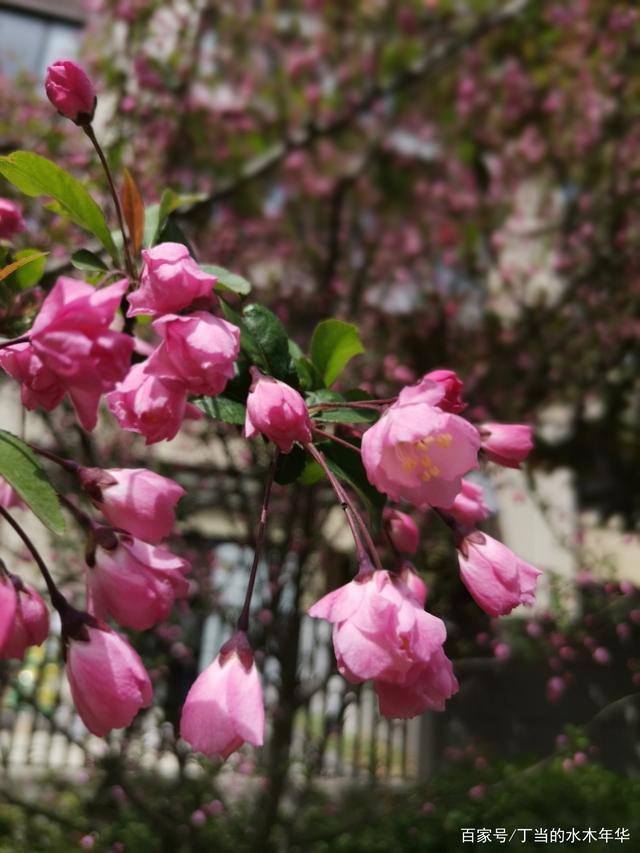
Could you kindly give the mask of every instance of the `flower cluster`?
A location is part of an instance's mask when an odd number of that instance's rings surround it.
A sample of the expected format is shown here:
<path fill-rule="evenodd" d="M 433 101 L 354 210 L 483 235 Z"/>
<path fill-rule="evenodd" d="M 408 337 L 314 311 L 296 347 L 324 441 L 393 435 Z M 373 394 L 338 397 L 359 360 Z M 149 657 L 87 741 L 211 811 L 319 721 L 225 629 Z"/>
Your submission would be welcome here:
<path fill-rule="evenodd" d="M 60 276 L 43 302 L 27 336 L 0 345 L 0 366 L 20 383 L 24 407 L 51 410 L 68 394 L 84 430 L 94 429 L 102 395 L 122 429 L 143 435 L 148 444 L 175 437 L 185 417 L 202 416 L 188 398 L 220 396 L 235 378 L 234 424 L 241 406 L 246 439 L 261 435 L 274 445 L 245 600 L 234 634 L 191 687 L 182 711 L 181 734 L 196 750 L 225 759 L 243 743 L 263 744 L 265 715 L 260 679 L 247 634 L 251 601 L 279 455 L 294 452 L 318 467 L 332 485 L 353 534 L 360 569 L 353 580 L 319 599 L 307 612 L 331 623 L 338 670 L 349 683 L 372 682 L 384 717 L 408 718 L 429 710 L 441 710 L 459 686 L 444 648 L 447 634 L 445 622 L 425 609 L 428 588 L 407 557 L 418 553 L 421 537 L 413 513 L 433 513 L 451 529 L 458 550 L 461 578 L 473 598 L 491 617 L 506 614 L 520 604 L 533 604 L 538 571 L 476 527 L 490 514 L 481 486 L 467 477 L 483 460 L 518 468 L 532 448 L 530 426 L 472 422 L 465 415 L 462 380 L 451 370 L 434 370 L 385 401 L 333 392 L 334 367 L 353 340 L 335 358 L 336 338 L 347 325 L 336 321 L 323 341 L 314 337 L 317 360 L 307 359 L 267 308 L 253 325 L 216 316 L 218 308 L 235 319 L 214 293 L 217 278 L 198 265 L 185 245 L 165 241 L 141 251 L 139 263 L 115 192 L 127 274 L 111 284 L 83 282 Z M 75 610 L 61 594 L 26 534 L 20 534 L 36 559 L 61 620 L 68 676 L 74 700 L 85 725 L 97 736 L 130 724 L 136 713 L 152 701 L 151 681 L 136 651 L 105 621 L 111 618 L 125 628 L 142 632 L 167 619 L 176 598 L 187 597 L 189 563 L 162 544 L 174 528 L 176 504 L 185 492 L 176 482 L 143 468 L 88 468 L 35 448 L 69 472 L 104 519 L 97 523 L 65 496 L 63 502 L 87 533 L 86 610 Z M 45 641 L 49 616 L 38 593 L 0 568 L 0 657 L 22 657 L 28 645 Z M 82 127 L 111 176 L 91 125 L 96 99 L 92 83 L 75 63 L 63 61 L 49 68 L 45 90 L 60 113 Z M 385 507 L 382 527 L 393 558 L 388 569 L 380 559 L 387 542 L 376 541 L 350 494 L 359 485 L 406 507 Z M 332 461 L 328 446 L 345 444 L 359 468 L 355 474 Z M 21 529 L 6 511 L 20 500 L 8 486 L 0 485 L 0 510 L 18 533 Z M 157 340 L 153 345 L 133 337 L 140 317 L 149 318 Z M 358 423 L 345 438 L 339 433 L 341 423 Z M 22 225 L 15 210 L 12 227 L 14 234 Z M 368 416 L 348 419 L 361 406 Z"/>

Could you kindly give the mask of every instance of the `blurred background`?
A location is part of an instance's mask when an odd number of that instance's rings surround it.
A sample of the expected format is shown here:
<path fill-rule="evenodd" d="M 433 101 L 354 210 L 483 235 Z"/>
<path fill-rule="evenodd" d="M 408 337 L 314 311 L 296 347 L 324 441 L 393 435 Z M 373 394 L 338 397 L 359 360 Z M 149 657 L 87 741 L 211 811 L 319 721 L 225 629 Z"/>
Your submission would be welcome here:
<path fill-rule="evenodd" d="M 303 615 L 312 600 L 352 576 L 354 555 L 326 484 L 278 488 L 251 629 L 266 684 L 269 723 L 266 749 L 237 754 L 222 769 L 189 754 L 173 733 L 181 704 L 196 674 L 213 659 L 240 608 L 267 455 L 233 426 L 189 422 L 174 441 L 146 448 L 141 437 L 120 432 L 106 411 L 94 435 L 82 434 L 70 409 L 24 415 L 15 383 L 0 383 L 0 425 L 87 465 L 152 466 L 187 488 L 173 545 L 194 564 L 193 594 L 163 626 L 132 638 L 154 677 L 156 705 L 127 731 L 102 742 L 88 735 L 69 702 L 56 635 L 19 665 L 1 664 L 0 851 L 193 851 L 210 850 L 408 851 L 473 849 L 479 828 L 530 828 L 519 849 L 538 849 L 534 831 L 593 827 L 602 850 L 618 828 L 638 834 L 640 635 L 639 343 L 640 339 L 640 15 L 634 0 L 517 0 L 219 0 L 25 0 L 0 4 L 0 150 L 30 149 L 57 160 L 110 202 L 85 136 L 52 112 L 42 86 L 46 65 L 59 58 L 80 58 L 99 88 L 96 130 L 118 175 L 128 165 L 150 205 L 168 188 L 177 196 L 163 239 L 185 242 L 198 259 L 227 267 L 251 280 L 256 298 L 273 308 L 304 350 L 317 320 L 333 315 L 357 324 L 368 351 L 351 364 L 351 380 L 384 398 L 436 367 L 451 367 L 463 377 L 471 418 L 532 423 L 537 445 L 525 471 L 488 468 L 477 474 L 496 513 L 485 528 L 545 573 L 536 607 L 495 622 L 479 611 L 459 581 L 453 544 L 432 519 L 415 513 L 424 538 L 415 561 L 429 587 L 428 608 L 444 619 L 461 689 L 443 712 L 405 723 L 381 721 L 369 688 L 346 685 L 336 673 L 327 628 Z M 36 306 L 81 241 L 79 232 L 35 201 L 21 199 L 29 227 L 20 245 L 50 251 L 46 266 L 9 281 L 0 294 L 1 334 L 21 334 L 25 304 Z M 53 543 L 22 513 L 68 593 L 83 601 L 83 543 L 74 533 Z M 0 541 L 6 562 L 27 578 L 31 570 L 20 546 L 3 524 Z"/>

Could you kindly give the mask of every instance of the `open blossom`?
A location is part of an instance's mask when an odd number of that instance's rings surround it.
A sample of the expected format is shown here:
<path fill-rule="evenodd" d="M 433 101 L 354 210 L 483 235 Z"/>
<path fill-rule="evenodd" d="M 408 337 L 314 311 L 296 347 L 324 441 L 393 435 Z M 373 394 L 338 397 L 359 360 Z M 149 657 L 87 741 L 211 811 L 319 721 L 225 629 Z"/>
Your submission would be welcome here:
<path fill-rule="evenodd" d="M 167 619 L 175 598 L 187 596 L 190 585 L 184 576 L 191 568 L 188 561 L 174 554 L 164 547 L 151 545 L 128 535 L 114 533 L 110 542 L 97 545 L 87 573 L 87 587 L 94 615 L 105 620 L 110 615 L 123 626 L 137 630 L 145 630 Z"/>
<path fill-rule="evenodd" d="M 82 68 L 75 62 L 68 60 L 59 60 L 48 67 L 45 82 L 45 90 L 48 98 L 59 113 L 78 124 L 86 124 L 91 122 L 96 107 L 96 95 L 92 82 Z"/>
<path fill-rule="evenodd" d="M 6 509 L 10 509 L 14 507 L 21 509 L 27 509 L 26 505 L 19 495 L 3 477 L 0 477 L 0 505 Z"/>
<path fill-rule="evenodd" d="M 88 284 L 64 276 L 59 278 L 44 302 L 30 332 L 30 341 L 36 354 L 56 378 L 57 382 L 68 392 L 83 427 L 88 430 L 94 429 L 97 418 L 97 409 L 101 394 L 111 389 L 128 371 L 133 344 L 131 336 L 109 329 L 121 299 L 128 286 L 127 280 L 123 279 L 99 290 Z"/>
<path fill-rule="evenodd" d="M 83 488 L 94 504 L 114 527 L 125 529 L 133 536 L 155 545 L 170 534 L 175 524 L 175 508 L 178 501 L 185 493 L 184 489 L 173 480 L 146 469 L 112 469 L 82 468 L 79 473 Z"/>
<path fill-rule="evenodd" d="M 22 210 L 19 204 L 7 198 L 0 197 L 0 239 L 9 240 L 17 233 L 24 231 L 27 228 L 22 215 Z"/>
<path fill-rule="evenodd" d="M 534 603 L 536 582 L 541 571 L 520 559 L 503 544 L 487 535 L 476 531 L 465 538 L 459 547 L 459 563 L 462 580 L 476 602 L 485 612 L 494 617 L 509 614 L 518 604 L 530 605 Z"/>
<path fill-rule="evenodd" d="M 460 489 L 463 475 L 477 466 L 477 455 L 480 444 L 480 437 L 477 430 L 463 418 L 438 408 L 444 396 L 443 386 L 424 377 L 417 385 L 403 389 L 396 402 L 387 409 L 378 422 L 365 432 L 362 439 L 362 459 L 370 482 L 379 490 L 395 500 L 405 500 L 419 507 L 433 506 L 450 507 Z"/>
<path fill-rule="evenodd" d="M 116 385 L 115 389 L 106 395 L 107 404 L 123 429 L 145 435 L 147 445 L 174 438 L 187 414 L 186 390 L 181 383 L 174 381 L 167 381 L 155 376 L 149 368 L 153 361 L 149 360 L 133 365 L 124 380 Z"/>
<path fill-rule="evenodd" d="M 490 515 L 490 510 L 484 501 L 484 492 L 482 487 L 464 478 L 461 485 L 461 490 L 454 500 L 453 505 L 446 511 L 462 524 L 472 527 L 484 520 Z"/>
<path fill-rule="evenodd" d="M 168 314 L 155 321 L 152 326 L 164 340 L 156 352 L 151 370 L 161 378 L 181 381 L 189 394 L 213 396 L 222 393 L 229 379 L 234 378 L 234 367 L 240 351 L 240 331 L 238 327 L 222 319 L 202 311 L 185 316 Z"/>
<path fill-rule="evenodd" d="M 459 378 L 455 372 L 447 369 L 437 369 L 426 374 L 423 378 L 439 384 L 443 391 L 443 396 L 437 405 L 444 411 L 455 413 L 459 413 L 465 409 L 466 405 L 462 398 L 463 383 Z"/>
<path fill-rule="evenodd" d="M 239 631 L 221 650 L 217 658 L 198 677 L 189 691 L 182 712 L 180 724 L 180 736 L 189 743 L 193 749 L 211 757 L 219 756 L 225 759 L 245 742 L 258 746 L 262 746 L 264 735 L 264 706 L 260 681 L 251 650 L 245 634 Z"/>
<path fill-rule="evenodd" d="M 0 659 L 13 659 L 22 660 L 27 649 L 31 646 L 39 646 L 47 639 L 49 632 L 49 616 L 47 608 L 42 598 L 33 587 L 24 583 L 17 577 L 9 577 L 9 584 L 14 586 L 15 594 L 15 609 L 9 632 L 5 637 L 4 643 L 0 641 Z"/>
<path fill-rule="evenodd" d="M 140 657 L 124 638 L 106 626 L 86 624 L 82 627 L 81 635 L 67 639 L 66 670 L 74 704 L 86 727 L 95 735 L 102 737 L 112 730 L 128 726 L 141 708 L 150 706 L 152 699 L 152 685 Z"/>
<path fill-rule="evenodd" d="M 399 684 L 374 680 L 374 688 L 378 697 L 381 714 L 390 719 L 408 719 L 423 713 L 428 710 L 437 711 L 444 710 L 446 700 L 459 690 L 459 684 L 454 674 L 452 664 L 442 648 L 438 648 L 426 664 L 420 664 L 408 672 L 405 683 Z"/>
<path fill-rule="evenodd" d="M 397 551 L 406 554 L 415 554 L 419 544 L 419 532 L 416 524 L 412 517 L 405 513 L 395 509 L 386 508 L 384 512 L 384 522 L 387 533 Z"/>
<path fill-rule="evenodd" d="M 66 388 L 49 368 L 43 362 L 30 343 L 25 342 L 0 349 L 0 365 L 8 375 L 19 382 L 21 386 L 21 400 L 24 407 L 31 411 L 40 407 L 50 412 L 60 403 L 66 392 Z"/>
<path fill-rule="evenodd" d="M 189 306 L 198 298 L 210 298 L 216 280 L 214 276 L 203 271 L 191 256 L 187 247 L 179 243 L 167 242 L 142 251 L 143 265 L 139 288 L 128 296 L 129 306 L 128 317 L 144 314 L 158 316 L 164 314 L 171 314 Z"/>
<path fill-rule="evenodd" d="M 339 671 L 351 684 L 373 679 L 402 684 L 416 665 L 428 663 L 435 651 L 441 647 L 446 638 L 446 630 L 442 620 L 424 611 L 422 606 L 402 580 L 386 571 L 362 571 L 353 581 L 327 594 L 308 610 L 310 617 L 325 619 L 333 624 L 333 642 Z"/>
<path fill-rule="evenodd" d="M 506 467 L 518 468 L 527 458 L 533 446 L 532 435 L 532 429 L 529 425 L 517 424 L 484 423 L 480 428 L 482 440 L 482 448 L 489 460 Z"/>
<path fill-rule="evenodd" d="M 257 368 L 251 367 L 253 381 L 248 397 L 245 424 L 245 437 L 250 438 L 260 432 L 276 444 L 283 453 L 288 453 L 295 442 L 308 443 L 311 439 L 311 423 L 307 408 L 303 398 L 297 391 L 285 383 L 272 377 L 263 375 Z"/>

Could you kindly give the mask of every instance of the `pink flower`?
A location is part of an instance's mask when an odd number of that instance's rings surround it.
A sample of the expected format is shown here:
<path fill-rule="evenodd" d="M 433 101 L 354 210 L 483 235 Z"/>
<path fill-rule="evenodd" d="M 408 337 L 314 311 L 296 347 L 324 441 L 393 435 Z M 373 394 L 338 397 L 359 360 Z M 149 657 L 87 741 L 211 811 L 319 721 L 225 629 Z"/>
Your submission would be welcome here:
<path fill-rule="evenodd" d="M 424 377 L 417 385 L 403 389 L 396 402 L 387 409 L 378 422 L 365 432 L 362 439 L 362 459 L 370 482 L 379 490 L 395 500 L 405 500 L 419 507 L 433 506 L 450 507 L 461 487 L 462 476 L 477 465 L 477 455 L 481 438 L 473 426 L 457 415 L 442 411 L 438 406 L 443 399 L 444 387 Z"/>
<path fill-rule="evenodd" d="M 97 100 L 93 84 L 83 69 L 75 62 L 68 60 L 60 60 L 48 67 L 45 82 L 45 90 L 48 98 L 55 108 L 65 117 L 80 125 L 89 124 L 93 117 Z"/>
<path fill-rule="evenodd" d="M 3 477 L 0 477 L 0 505 L 6 509 L 14 507 L 25 510 L 28 508 L 19 495 Z"/>
<path fill-rule="evenodd" d="M 252 367 L 251 372 L 253 380 L 247 402 L 245 425 L 245 437 L 250 438 L 260 432 L 276 444 L 283 453 L 289 453 L 295 441 L 303 444 L 311 442 L 311 421 L 303 398 L 298 392 L 283 382 L 272 377 L 263 375 L 257 368 Z"/>
<path fill-rule="evenodd" d="M 411 516 L 398 510 L 386 508 L 384 514 L 384 518 L 385 528 L 396 550 L 405 554 L 415 554 L 418 548 L 419 542 L 419 531 L 415 522 Z"/>
<path fill-rule="evenodd" d="M 445 642 L 446 632 L 443 621 L 424 611 L 420 603 L 400 578 L 379 570 L 361 572 L 354 580 L 325 596 L 307 611 L 311 617 L 325 619 L 334 624 L 333 641 L 339 671 L 350 683 L 359 683 L 370 678 L 402 684 L 416 664 L 427 664 L 434 652 Z"/>
<path fill-rule="evenodd" d="M 444 710 L 446 700 L 459 690 L 459 684 L 453 672 L 452 664 L 442 648 L 437 648 L 433 653 L 428 663 L 419 665 L 411 669 L 404 684 L 397 684 L 376 680 L 373 685 L 379 700 L 380 713 L 390 719 L 408 719 L 423 713 L 427 710 L 440 711 Z"/>
<path fill-rule="evenodd" d="M 1 651 L 11 634 L 13 624 L 17 605 L 17 595 L 13 584 L 6 572 L 0 570 L 0 649 Z"/>
<path fill-rule="evenodd" d="M 439 384 L 443 388 L 444 395 L 438 405 L 442 410 L 453 413 L 459 413 L 465 409 L 467 405 L 462 398 L 463 383 L 454 371 L 443 369 L 439 369 L 427 373 L 423 378 Z"/>
<path fill-rule="evenodd" d="M 94 615 L 102 619 L 112 617 L 125 627 L 137 630 L 145 630 L 167 619 L 175 598 L 187 596 L 190 585 L 184 576 L 191 568 L 188 561 L 175 555 L 164 547 L 151 545 L 126 534 L 116 534 L 109 530 L 110 536 L 106 536 L 103 542 L 98 535 L 95 556 L 88 558 L 87 587 Z"/>
<path fill-rule="evenodd" d="M 91 431 L 96 425 L 98 404 L 102 393 L 111 389 L 127 372 L 133 347 L 132 337 L 109 329 L 121 299 L 128 286 L 127 280 L 123 279 L 105 288 L 97 289 L 90 285 L 67 277 L 60 277 L 44 302 L 30 332 L 30 340 L 35 352 L 69 394 L 84 428 Z"/>
<path fill-rule="evenodd" d="M 9 585 L 14 586 L 15 596 L 15 609 L 9 632 L 6 636 L 4 642 L 0 642 L 0 658 L 23 660 L 26 650 L 31 646 L 39 646 L 47 639 L 49 632 L 49 616 L 47 608 L 43 600 L 33 587 L 24 583 L 17 576 L 9 576 Z"/>
<path fill-rule="evenodd" d="M 154 544 L 159 542 L 170 534 L 175 524 L 175 507 L 178 501 L 186 492 L 180 485 L 170 479 L 145 469 L 110 469 L 84 468 L 79 472 L 83 487 L 95 505 L 113 526 L 127 531 L 133 536 Z"/>
<path fill-rule="evenodd" d="M 180 724 L 180 736 L 189 743 L 193 749 L 211 757 L 219 756 L 225 759 L 245 742 L 258 746 L 262 746 L 264 734 L 264 705 L 260 680 L 245 633 L 239 632 L 223 646 L 216 660 L 201 673 L 189 691 L 182 712 Z"/>
<path fill-rule="evenodd" d="M 482 447 L 488 459 L 504 467 L 518 468 L 522 462 L 526 460 L 533 446 L 532 435 L 532 429 L 529 425 L 514 424 L 484 423 L 480 428 L 482 439 Z"/>
<path fill-rule="evenodd" d="M 484 501 L 484 493 L 483 488 L 468 480 L 463 479 L 461 486 L 461 490 L 454 500 L 453 505 L 446 511 L 452 516 L 461 524 L 473 527 L 479 522 L 486 519 L 490 514 L 490 510 Z"/>
<path fill-rule="evenodd" d="M 404 582 L 421 606 L 424 607 L 427 599 L 428 590 L 426 585 L 422 578 L 411 563 L 405 559 L 399 572 L 400 579 Z"/>
<path fill-rule="evenodd" d="M 13 378 L 21 383 L 21 401 L 27 410 L 34 410 L 40 406 L 47 411 L 53 410 L 61 401 L 66 391 L 65 386 L 61 384 L 56 376 L 41 360 L 30 343 L 22 343 L 0 349 L 0 366 Z"/>
<path fill-rule="evenodd" d="M 146 362 L 133 365 L 124 380 L 116 385 L 116 389 L 106 395 L 107 404 L 123 429 L 145 435 L 147 445 L 174 438 L 180 428 L 187 413 L 186 392 L 182 384 L 163 380 L 154 375 L 150 367 L 153 363 L 149 358 Z"/>
<path fill-rule="evenodd" d="M 157 350 L 152 369 L 153 374 L 165 379 L 181 381 L 189 394 L 215 396 L 223 391 L 229 379 L 234 378 L 234 366 L 240 352 L 240 331 L 238 327 L 206 312 L 196 312 L 188 316 L 166 315 L 155 321 L 152 326 L 165 341 Z"/>
<path fill-rule="evenodd" d="M 164 314 L 171 314 L 189 306 L 198 298 L 210 298 L 216 280 L 214 276 L 204 272 L 191 257 L 188 249 L 183 244 L 167 242 L 141 252 L 144 263 L 139 288 L 128 296 L 129 306 L 128 317 L 144 314 L 158 316 Z"/>
<path fill-rule="evenodd" d="M 0 239 L 10 240 L 15 234 L 26 230 L 26 225 L 23 218 L 20 205 L 7 198 L 0 197 Z"/>
<path fill-rule="evenodd" d="M 66 669 L 73 700 L 77 710 L 85 725 L 93 734 L 102 737 L 113 729 L 128 726 L 141 708 L 150 706 L 152 699 L 152 686 L 148 675 L 139 656 L 124 638 L 104 625 L 86 623 L 78 632 L 78 636 L 67 638 Z"/>
<path fill-rule="evenodd" d="M 463 582 L 478 605 L 491 616 L 507 615 L 519 604 L 530 605 L 534 603 L 536 582 L 541 571 L 520 559 L 503 544 L 487 535 L 476 531 L 465 538 L 460 545 L 458 558 Z"/>

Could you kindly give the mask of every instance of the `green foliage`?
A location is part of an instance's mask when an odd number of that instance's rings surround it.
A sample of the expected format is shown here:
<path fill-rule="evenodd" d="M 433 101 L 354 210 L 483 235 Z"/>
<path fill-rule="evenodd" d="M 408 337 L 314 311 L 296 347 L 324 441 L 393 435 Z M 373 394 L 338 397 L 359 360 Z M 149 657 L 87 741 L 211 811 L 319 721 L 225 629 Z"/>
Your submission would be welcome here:
<path fill-rule="evenodd" d="M 36 197 L 41 196 L 53 198 L 59 207 L 60 212 L 80 227 L 88 231 L 98 239 L 113 258 L 117 259 L 117 250 L 103 213 L 83 184 L 55 163 L 39 155 L 24 151 L 16 151 L 9 155 L 0 157 L 0 173 L 11 183 L 26 195 Z"/>
<path fill-rule="evenodd" d="M 0 280 L 5 280 L 18 290 L 25 290 L 37 284 L 44 274 L 47 254 L 36 249 L 28 248 L 16 252 L 14 256 L 14 262 L 0 271 Z"/>
<path fill-rule="evenodd" d="M 222 267 L 210 264 L 200 264 L 201 268 L 206 272 L 217 277 L 215 288 L 229 291 L 241 296 L 246 296 L 251 292 L 252 286 L 245 278 Z"/>
<path fill-rule="evenodd" d="M 375 422 L 378 417 L 378 413 L 375 409 L 340 407 L 333 409 L 320 409 L 312 413 L 315 419 L 338 423 L 362 423 L 369 424 Z M 334 402 L 353 402 L 367 399 L 368 395 L 364 392 L 354 391 L 342 394 L 326 389 L 322 389 L 308 394 L 306 401 L 309 406 L 320 404 L 326 404 Z"/>
<path fill-rule="evenodd" d="M 86 249 L 80 249 L 71 255 L 71 263 L 77 270 L 93 272 L 98 271 L 102 272 L 107 271 L 107 267 L 99 256 L 92 252 Z"/>
<path fill-rule="evenodd" d="M 310 457 L 302 447 L 295 445 L 289 453 L 285 454 L 280 454 L 276 468 L 275 481 L 281 485 L 287 485 L 296 481 L 304 471 Z"/>
<path fill-rule="evenodd" d="M 364 352 L 364 348 L 355 325 L 334 319 L 330 319 L 320 322 L 314 332 L 312 337 L 310 350 L 312 362 L 323 378 L 325 384 L 328 388 L 335 382 L 348 362 L 355 356 Z"/>
<path fill-rule="evenodd" d="M 375 489 L 369 482 L 360 454 L 333 442 L 328 442 L 320 446 L 331 471 L 354 489 L 365 504 L 371 524 L 375 531 L 380 529 L 383 509 L 387 498 Z"/>
<path fill-rule="evenodd" d="M 190 206 L 204 199 L 201 194 L 180 194 L 168 188 L 163 191 L 160 202 L 146 208 L 143 241 L 144 246 L 148 248 L 156 245 L 169 216 L 181 208 Z"/>
<path fill-rule="evenodd" d="M 226 423 L 244 426 L 246 411 L 246 406 L 240 402 L 221 395 L 214 397 L 202 397 L 194 400 L 195 405 L 209 416 L 215 419 Z"/>
<path fill-rule="evenodd" d="M 293 387 L 298 388 L 298 378 L 289 349 L 289 339 L 283 325 L 273 312 L 264 306 L 253 303 L 245 307 L 241 315 L 223 300 L 223 312 L 227 320 L 238 326 L 241 331 L 241 349 L 253 363 L 266 373 L 285 382 Z"/>
<path fill-rule="evenodd" d="M 56 494 L 45 472 L 28 446 L 15 436 L 8 432 L 0 429 L 0 473 L 10 484 L 44 525 L 57 534 L 63 534 L 65 527 L 65 523 Z"/>

